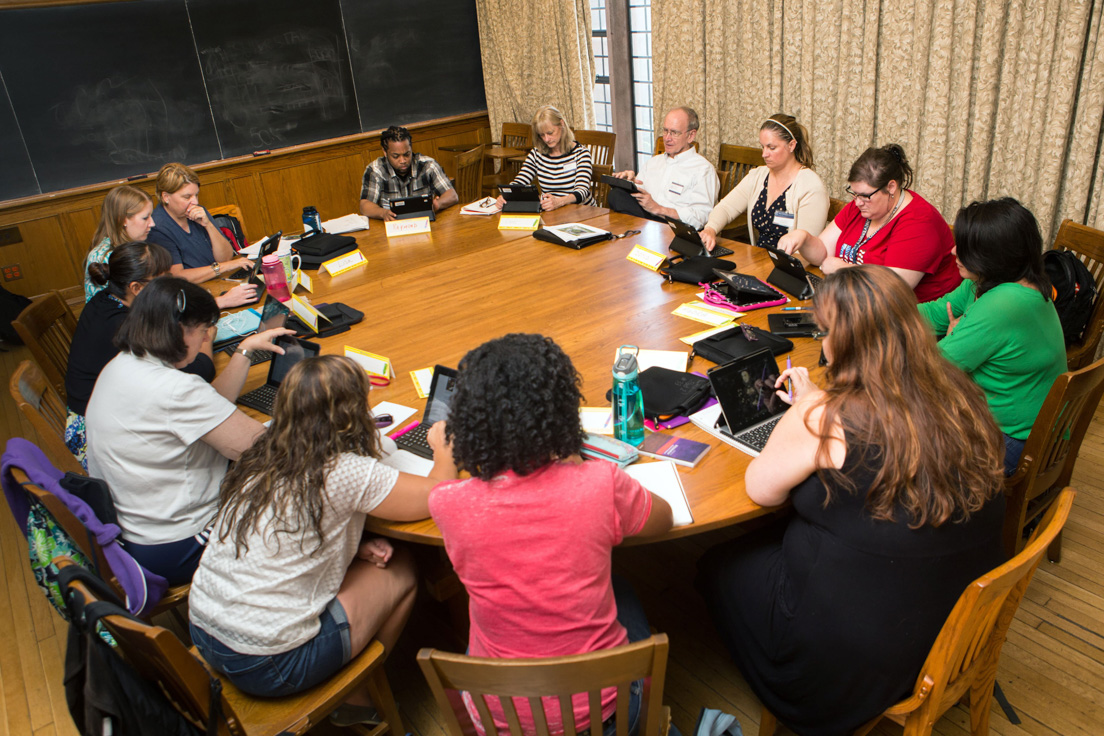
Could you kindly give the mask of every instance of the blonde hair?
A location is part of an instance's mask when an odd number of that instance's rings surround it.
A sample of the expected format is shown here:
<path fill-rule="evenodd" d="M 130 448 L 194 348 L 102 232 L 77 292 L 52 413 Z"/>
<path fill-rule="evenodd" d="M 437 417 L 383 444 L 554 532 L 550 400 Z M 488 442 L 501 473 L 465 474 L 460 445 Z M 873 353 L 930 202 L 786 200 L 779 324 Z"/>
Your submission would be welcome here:
<path fill-rule="evenodd" d="M 550 155 L 551 150 L 544 142 L 540 135 L 539 126 L 545 123 L 561 127 L 562 131 L 561 144 L 562 151 L 566 153 L 574 147 L 575 141 L 574 135 L 563 114 L 555 106 L 547 105 L 540 108 L 533 117 L 532 126 L 532 133 L 534 145 L 539 152 Z"/>
<path fill-rule="evenodd" d="M 174 162 L 166 164 L 160 169 L 156 181 L 156 191 L 158 200 L 163 202 L 162 195 L 174 193 L 188 184 L 200 185 L 199 178 L 193 169 L 181 163 Z"/>
<path fill-rule="evenodd" d="M 112 248 L 131 241 L 126 232 L 125 223 L 128 218 L 137 214 L 147 205 L 152 205 L 152 199 L 143 191 L 127 184 L 111 189 L 105 197 L 101 211 L 101 219 L 92 240 L 91 249 L 96 248 L 106 237 Z"/>

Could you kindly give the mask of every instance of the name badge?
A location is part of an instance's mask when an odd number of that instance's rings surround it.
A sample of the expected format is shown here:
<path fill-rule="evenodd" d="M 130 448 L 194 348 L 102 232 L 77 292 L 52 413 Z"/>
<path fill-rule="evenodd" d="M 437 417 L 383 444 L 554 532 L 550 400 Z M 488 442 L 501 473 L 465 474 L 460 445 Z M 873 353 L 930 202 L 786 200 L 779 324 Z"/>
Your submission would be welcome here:
<path fill-rule="evenodd" d="M 795 223 L 795 215 L 791 213 L 783 211 L 776 211 L 774 215 L 773 224 L 776 226 L 784 227 L 788 229 L 792 229 Z"/>
<path fill-rule="evenodd" d="M 562 164 L 562 169 L 566 172 L 570 173 L 576 171 L 577 165 L 576 161 L 572 160 L 571 161 L 567 161 Z"/>
<path fill-rule="evenodd" d="M 677 182 L 672 181 L 669 186 L 669 194 L 676 196 L 680 196 L 683 192 L 686 186 Z"/>

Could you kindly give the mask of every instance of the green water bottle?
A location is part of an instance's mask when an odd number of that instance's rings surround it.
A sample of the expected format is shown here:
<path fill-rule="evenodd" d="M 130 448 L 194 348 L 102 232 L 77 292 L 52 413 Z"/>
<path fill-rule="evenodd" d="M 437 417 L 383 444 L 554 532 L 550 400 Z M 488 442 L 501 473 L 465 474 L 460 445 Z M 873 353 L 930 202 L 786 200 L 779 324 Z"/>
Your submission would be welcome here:
<path fill-rule="evenodd" d="M 644 441 L 644 424 L 643 399 L 638 380 L 639 372 L 637 357 L 639 350 L 637 346 L 626 345 L 620 347 L 612 372 L 613 378 L 612 395 L 614 430 L 614 438 L 638 447 Z"/>

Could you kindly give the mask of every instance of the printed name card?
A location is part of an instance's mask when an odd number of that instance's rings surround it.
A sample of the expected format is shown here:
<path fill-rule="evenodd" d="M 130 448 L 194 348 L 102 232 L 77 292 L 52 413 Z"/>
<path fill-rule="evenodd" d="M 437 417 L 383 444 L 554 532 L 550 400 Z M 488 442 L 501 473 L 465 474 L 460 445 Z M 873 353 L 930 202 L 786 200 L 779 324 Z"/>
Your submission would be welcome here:
<path fill-rule="evenodd" d="M 312 280 L 306 272 L 300 269 L 293 274 L 293 282 L 291 286 L 291 290 L 294 291 L 297 287 L 301 286 L 308 292 L 313 292 L 313 285 Z"/>
<path fill-rule="evenodd" d="M 519 230 L 534 231 L 540 228 L 541 224 L 541 216 L 536 214 L 530 215 L 508 215 L 504 214 L 500 216 L 498 228 L 506 230 Z"/>
<path fill-rule="evenodd" d="M 402 220 L 393 220 L 385 222 L 385 229 L 387 237 L 392 237 L 424 233 L 428 233 L 431 231 L 429 216 L 414 218 Z"/>
<path fill-rule="evenodd" d="M 330 321 L 304 298 L 292 295 L 289 301 L 285 302 L 286 306 L 305 324 L 309 327 L 317 334 L 318 328 L 319 319 Z"/>
<path fill-rule="evenodd" d="M 345 355 L 360 364 L 370 375 L 390 379 L 393 372 L 391 364 L 388 358 L 381 356 L 346 345 L 345 348 Z"/>
<path fill-rule="evenodd" d="M 731 324 L 735 318 L 735 314 L 727 309 L 723 313 L 716 310 L 703 302 L 695 301 L 682 304 L 672 312 L 673 314 L 709 325 L 715 326 Z"/>
<path fill-rule="evenodd" d="M 429 367 L 409 372 L 410 374 L 419 398 L 424 399 L 428 397 L 433 377 L 433 368 Z"/>
<path fill-rule="evenodd" d="M 327 261 L 322 264 L 322 268 L 328 272 L 332 277 L 353 269 L 367 264 L 367 260 L 361 251 L 356 250 L 352 252 Z"/>
<path fill-rule="evenodd" d="M 635 245 L 626 257 L 630 261 L 654 271 L 660 267 L 667 258 L 663 255 L 639 245 Z"/>

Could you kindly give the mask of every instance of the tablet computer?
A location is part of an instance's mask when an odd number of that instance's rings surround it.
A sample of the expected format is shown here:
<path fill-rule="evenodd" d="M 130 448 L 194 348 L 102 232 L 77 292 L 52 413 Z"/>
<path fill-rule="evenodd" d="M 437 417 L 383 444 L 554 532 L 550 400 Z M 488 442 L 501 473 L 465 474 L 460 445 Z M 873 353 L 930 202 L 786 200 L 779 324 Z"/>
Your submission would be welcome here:
<path fill-rule="evenodd" d="M 620 178 L 614 176 L 603 174 L 600 178 L 602 182 L 609 184 L 611 186 L 633 193 L 637 193 L 641 190 L 637 186 L 634 181 Z"/>

